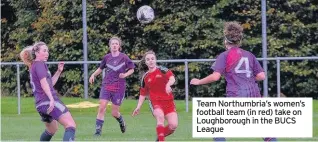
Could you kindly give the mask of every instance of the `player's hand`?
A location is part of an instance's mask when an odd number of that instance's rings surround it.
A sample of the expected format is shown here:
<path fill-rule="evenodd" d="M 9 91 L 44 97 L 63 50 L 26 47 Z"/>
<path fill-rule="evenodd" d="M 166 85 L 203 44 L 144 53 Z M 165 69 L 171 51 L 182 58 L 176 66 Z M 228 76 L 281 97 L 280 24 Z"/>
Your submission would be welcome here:
<path fill-rule="evenodd" d="M 54 100 L 50 100 L 49 107 L 47 110 L 47 114 L 51 113 L 54 108 L 55 101 Z"/>
<path fill-rule="evenodd" d="M 170 85 L 166 85 L 166 89 L 165 87 L 166 91 L 167 95 L 168 94 L 172 92 L 172 89 Z"/>
<path fill-rule="evenodd" d="M 91 75 L 89 79 L 89 81 L 92 85 L 94 82 L 95 76 L 93 75 Z"/>
<path fill-rule="evenodd" d="M 59 64 L 58 62 L 58 71 L 62 72 L 64 68 L 64 62 L 60 62 Z"/>
<path fill-rule="evenodd" d="M 195 78 L 191 80 L 190 83 L 192 85 L 201 85 L 199 84 L 200 80 L 200 79 Z"/>
<path fill-rule="evenodd" d="M 124 73 L 120 73 L 119 76 L 119 78 L 125 78 L 126 76 L 126 74 Z"/>
<path fill-rule="evenodd" d="M 140 110 L 141 109 L 137 107 L 133 112 L 132 115 L 133 117 L 139 114 Z"/>

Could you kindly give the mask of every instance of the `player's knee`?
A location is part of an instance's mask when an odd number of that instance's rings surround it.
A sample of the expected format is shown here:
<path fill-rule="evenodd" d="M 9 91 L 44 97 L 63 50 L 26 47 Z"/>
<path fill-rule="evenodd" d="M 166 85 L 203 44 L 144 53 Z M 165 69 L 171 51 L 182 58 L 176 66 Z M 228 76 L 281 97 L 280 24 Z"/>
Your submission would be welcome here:
<path fill-rule="evenodd" d="M 100 114 L 104 114 L 106 110 L 106 106 L 100 106 L 98 111 L 99 111 Z"/>
<path fill-rule="evenodd" d="M 49 133 L 53 135 L 57 132 L 58 128 L 58 124 L 57 123 L 53 121 L 52 123 L 46 123 L 46 129 Z"/>
<path fill-rule="evenodd" d="M 48 128 L 47 131 L 52 135 L 53 135 L 57 132 L 58 128 L 59 127 L 50 127 L 52 128 Z"/>
<path fill-rule="evenodd" d="M 158 116 L 156 117 L 157 123 L 157 125 L 164 125 L 164 117 Z"/>
<path fill-rule="evenodd" d="M 76 129 L 76 124 L 74 123 L 67 123 L 65 127 L 65 129 L 68 128 L 72 128 Z"/>
<path fill-rule="evenodd" d="M 120 113 L 119 115 L 119 111 L 115 110 L 111 110 L 113 111 L 111 113 L 113 117 L 119 117 Z"/>
<path fill-rule="evenodd" d="M 171 123 L 170 125 L 169 123 L 169 127 L 172 131 L 173 130 L 177 129 L 178 125 L 178 123 Z"/>
<path fill-rule="evenodd" d="M 67 122 L 69 123 L 65 123 L 67 124 L 63 127 L 68 128 L 74 127 L 73 128 L 75 129 L 76 128 L 76 124 L 74 120 L 72 119 Z"/>

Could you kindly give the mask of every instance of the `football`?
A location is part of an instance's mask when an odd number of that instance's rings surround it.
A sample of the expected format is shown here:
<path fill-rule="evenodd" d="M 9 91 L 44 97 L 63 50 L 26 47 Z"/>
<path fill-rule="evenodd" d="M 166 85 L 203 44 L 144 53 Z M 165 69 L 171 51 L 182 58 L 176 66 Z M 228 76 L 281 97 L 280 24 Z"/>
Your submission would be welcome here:
<path fill-rule="evenodd" d="M 149 7 L 151 6 L 145 5 L 143 6 L 142 6 L 138 9 L 137 14 L 137 18 L 140 22 L 144 24 L 149 23 L 153 21 L 155 16 L 154 17 L 154 12 L 153 8 Z"/>

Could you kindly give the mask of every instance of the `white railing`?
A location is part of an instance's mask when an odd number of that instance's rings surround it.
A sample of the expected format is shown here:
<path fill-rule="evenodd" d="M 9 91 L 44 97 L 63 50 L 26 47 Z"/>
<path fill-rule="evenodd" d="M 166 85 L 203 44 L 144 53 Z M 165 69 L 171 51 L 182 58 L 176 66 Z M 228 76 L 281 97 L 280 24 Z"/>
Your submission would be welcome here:
<path fill-rule="evenodd" d="M 191 62 L 211 62 L 216 60 L 214 59 L 174 59 L 170 60 L 159 60 L 156 62 L 171 63 L 184 63 L 185 67 L 185 94 L 186 108 L 186 112 L 190 111 L 189 110 L 189 82 L 188 67 L 188 63 Z M 318 56 L 315 56 L 311 57 L 283 57 L 263 58 L 257 58 L 258 60 L 275 61 L 276 61 L 277 65 L 276 64 L 277 71 L 276 69 L 277 77 L 277 97 L 280 97 L 281 90 L 280 85 L 281 87 L 280 76 L 280 61 L 291 60 L 318 60 Z M 18 114 L 22 113 L 21 112 L 21 105 L 20 101 L 21 97 L 20 90 L 20 65 L 24 66 L 25 65 L 21 62 L 0 62 L 1 68 L 4 66 L 10 66 L 15 65 L 17 68 L 17 72 L 16 76 L 17 80 L 17 86 L 18 106 Z M 93 64 L 98 64 L 101 62 L 99 61 L 86 61 L 88 62 L 82 61 L 64 61 L 65 64 Z M 88 93 L 87 95 L 88 90 L 85 90 L 86 89 L 88 89 L 88 86 L 84 86 L 84 94 L 84 98 L 87 99 L 88 97 Z M 264 86 L 263 90 L 267 90 L 268 89 L 268 85 L 267 82 Z M 58 64 L 58 62 L 47 62 L 47 64 Z M 264 91 L 264 96 L 266 97 L 268 96 L 267 91 Z M 133 62 L 139 62 L 138 60 L 134 60 Z"/>

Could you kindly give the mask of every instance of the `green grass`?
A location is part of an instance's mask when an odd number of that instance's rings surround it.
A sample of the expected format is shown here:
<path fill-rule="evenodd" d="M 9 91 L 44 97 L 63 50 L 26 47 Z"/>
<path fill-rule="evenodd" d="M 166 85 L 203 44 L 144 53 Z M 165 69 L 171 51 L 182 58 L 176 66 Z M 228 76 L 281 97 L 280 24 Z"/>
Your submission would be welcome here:
<path fill-rule="evenodd" d="M 71 112 L 77 124 L 76 137 L 76 141 L 154 141 L 156 137 L 155 126 L 156 122 L 148 108 L 148 104 L 144 103 L 142 110 L 140 115 L 134 118 L 130 116 L 131 113 L 135 107 L 137 102 L 136 100 L 125 100 L 121 108 L 121 111 L 127 123 L 127 130 L 125 134 L 121 134 L 117 121 L 111 117 L 109 109 L 107 111 L 102 136 L 97 138 L 93 136 L 95 129 L 95 123 L 97 108 L 77 109 L 70 109 Z M 17 115 L 17 98 L 9 97 L 1 97 L 1 140 L 4 141 L 20 140 L 27 141 L 39 141 L 39 138 L 45 127 L 41 121 L 39 116 L 35 109 L 33 98 L 21 98 L 21 114 Z M 189 108 L 190 112 L 185 112 L 185 101 L 178 101 L 176 102 L 179 119 L 179 126 L 174 134 L 165 139 L 169 141 L 211 141 L 211 138 L 203 139 L 196 139 L 192 138 L 192 124 L 191 101 Z M 279 141 L 318 141 L 318 101 L 314 101 L 313 124 L 313 138 L 279 138 Z M 61 141 L 63 136 L 64 130 L 62 125 L 59 125 L 59 130 L 52 139 L 55 141 Z M 76 98 L 62 98 L 62 100 L 65 104 L 69 104 L 84 101 L 84 99 Z M 248 138 L 244 139 L 240 138 L 229 138 L 228 141 L 262 141 L 262 138 Z M 89 99 L 89 101 L 97 103 L 98 99 Z M 294 132 L 298 130 L 290 130 Z"/>

